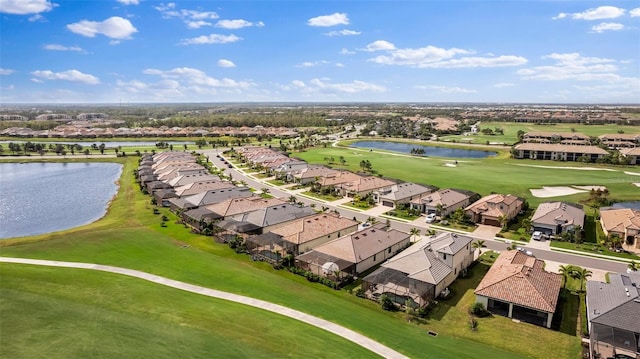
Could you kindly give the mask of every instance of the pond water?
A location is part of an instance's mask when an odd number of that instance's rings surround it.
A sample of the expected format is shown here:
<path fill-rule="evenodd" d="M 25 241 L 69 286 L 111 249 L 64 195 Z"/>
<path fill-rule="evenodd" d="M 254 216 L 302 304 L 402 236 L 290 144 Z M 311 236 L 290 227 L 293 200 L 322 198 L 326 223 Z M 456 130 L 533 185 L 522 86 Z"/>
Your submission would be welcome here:
<path fill-rule="evenodd" d="M 122 170 L 122 165 L 114 163 L 0 163 L 0 238 L 20 237 L 52 232 L 88 224 L 100 218 L 105 214 L 109 202 L 117 192 L 117 182 Z"/>
<path fill-rule="evenodd" d="M 425 146 L 398 142 L 384 141 L 359 141 L 351 144 L 352 147 L 378 149 L 379 149 L 410 154 L 412 149 L 420 148 L 424 150 L 424 156 L 428 156 L 454 158 L 485 158 L 494 156 L 498 153 L 490 151 L 473 150 L 454 148 L 430 146 Z"/>
<path fill-rule="evenodd" d="M 640 210 L 640 201 L 633 201 L 629 202 L 623 202 L 615 203 L 610 207 L 617 209 L 623 209 L 628 208 L 636 210 Z"/>
<path fill-rule="evenodd" d="M 98 141 L 94 142 L 88 141 L 37 141 L 37 143 L 50 144 L 78 144 L 84 147 L 89 147 L 93 144 L 96 144 L 98 147 L 101 143 L 105 144 L 106 148 L 127 147 L 142 147 L 151 146 L 155 147 L 156 143 L 161 141 Z M 164 141 L 171 145 L 179 145 L 181 146 L 185 144 L 191 145 L 196 143 L 192 141 Z M 28 141 L 21 140 L 16 141 L 0 141 L 3 146 L 7 145 L 11 142 L 16 143 L 25 143 Z M 36 143 L 33 140 L 32 143 Z"/>

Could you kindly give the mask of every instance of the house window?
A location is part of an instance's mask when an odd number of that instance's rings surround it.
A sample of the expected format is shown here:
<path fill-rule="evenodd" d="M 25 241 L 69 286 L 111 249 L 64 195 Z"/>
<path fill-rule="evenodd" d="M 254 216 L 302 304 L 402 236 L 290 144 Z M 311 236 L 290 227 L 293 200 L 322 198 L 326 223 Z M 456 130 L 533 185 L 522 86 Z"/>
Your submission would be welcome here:
<path fill-rule="evenodd" d="M 454 275 L 457 275 L 457 268 L 454 268 Z"/>
<path fill-rule="evenodd" d="M 374 263 L 376 260 L 376 254 L 374 254 L 373 259 Z"/>
<path fill-rule="evenodd" d="M 388 253 L 391 253 L 391 247 L 388 248 Z"/>
<path fill-rule="evenodd" d="M 447 259 L 447 255 L 445 252 L 443 255 L 443 259 L 446 260 Z"/>

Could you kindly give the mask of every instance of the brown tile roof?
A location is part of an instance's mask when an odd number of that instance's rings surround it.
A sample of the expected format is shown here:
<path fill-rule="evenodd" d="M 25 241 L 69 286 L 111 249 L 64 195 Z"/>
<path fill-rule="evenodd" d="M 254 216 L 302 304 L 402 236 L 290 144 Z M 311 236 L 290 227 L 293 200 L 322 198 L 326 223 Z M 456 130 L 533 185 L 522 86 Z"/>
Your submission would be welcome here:
<path fill-rule="evenodd" d="M 386 249 L 404 241 L 408 241 L 410 237 L 409 234 L 393 229 L 387 231 L 383 223 L 375 226 L 369 227 L 354 233 L 346 235 L 317 247 L 313 251 L 318 252 L 353 263 L 359 263 Z"/>
<path fill-rule="evenodd" d="M 509 211 L 509 206 L 515 203 L 520 206 L 523 204 L 523 200 L 518 197 L 508 194 L 507 195 L 501 194 L 493 194 L 484 197 L 465 208 L 465 211 L 471 211 L 475 213 L 481 213 L 488 216 L 499 217 L 503 215 L 507 215 Z M 499 204 L 503 203 L 508 207 L 503 210 L 501 210 Z"/>
<path fill-rule="evenodd" d="M 515 147 L 516 150 L 544 151 L 549 152 L 577 153 L 594 154 L 600 154 L 605 155 L 609 153 L 605 150 L 596 146 L 578 145 L 548 144 L 540 143 L 524 143 L 516 146 Z"/>
<path fill-rule="evenodd" d="M 363 177 L 348 171 L 340 171 L 336 173 L 331 175 L 321 177 L 317 182 L 322 186 L 328 186 L 351 182 Z"/>
<path fill-rule="evenodd" d="M 611 231 L 625 233 L 625 229 L 631 229 L 640 230 L 640 211 L 627 208 L 625 209 L 613 209 L 600 211 L 601 223 L 607 232 Z"/>
<path fill-rule="evenodd" d="M 359 192 L 376 190 L 380 188 L 389 187 L 395 185 L 395 182 L 378 177 L 370 176 L 368 177 L 361 177 L 353 181 L 348 182 L 337 185 L 336 187 L 345 189 L 347 191 Z"/>
<path fill-rule="evenodd" d="M 264 199 L 258 196 L 254 197 L 229 199 L 219 203 L 208 206 L 206 208 L 223 217 L 233 216 L 239 214 L 245 213 L 269 207 L 270 206 L 286 203 L 282 200 L 277 198 Z"/>
<path fill-rule="evenodd" d="M 634 148 L 623 149 L 619 151 L 626 156 L 632 155 L 633 156 L 640 156 L 640 147 L 636 147 Z"/>
<path fill-rule="evenodd" d="M 321 213 L 301 219 L 272 230 L 272 232 L 282 236 L 284 240 L 296 244 L 300 244 L 340 231 L 348 229 L 346 228 L 357 226 L 358 223 L 350 219 L 330 214 Z"/>
<path fill-rule="evenodd" d="M 555 312 L 559 293 L 562 283 L 562 278 L 560 274 L 548 272 L 543 269 L 544 261 L 526 255 L 520 251 L 504 251 L 500 255 L 475 290 L 475 294 L 526 307 L 549 313 Z"/>

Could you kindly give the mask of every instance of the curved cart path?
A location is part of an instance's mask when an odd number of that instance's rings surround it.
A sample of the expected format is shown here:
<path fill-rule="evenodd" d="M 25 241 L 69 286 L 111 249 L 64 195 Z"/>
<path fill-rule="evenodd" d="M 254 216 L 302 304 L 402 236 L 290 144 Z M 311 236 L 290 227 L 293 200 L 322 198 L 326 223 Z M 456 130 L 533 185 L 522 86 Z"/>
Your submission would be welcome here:
<path fill-rule="evenodd" d="M 349 329 L 320 318 L 286 307 L 265 301 L 231 293 L 211 289 L 135 270 L 112 266 L 87 263 L 54 261 L 48 260 L 39 260 L 22 258 L 0 257 L 0 262 L 26 264 L 45 266 L 72 268 L 95 270 L 125 275 L 190 292 L 220 299 L 227 300 L 251 306 L 295 319 L 335 334 L 359 345 L 385 358 L 408 358 L 396 351 Z"/>

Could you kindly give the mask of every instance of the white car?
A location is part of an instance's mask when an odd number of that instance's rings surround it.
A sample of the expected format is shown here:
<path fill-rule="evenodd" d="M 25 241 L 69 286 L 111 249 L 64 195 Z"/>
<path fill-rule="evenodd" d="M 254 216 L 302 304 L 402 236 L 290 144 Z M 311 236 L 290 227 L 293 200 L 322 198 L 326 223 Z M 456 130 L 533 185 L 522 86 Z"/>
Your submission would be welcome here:
<path fill-rule="evenodd" d="M 539 241 L 542 239 L 542 233 L 540 231 L 536 231 L 534 232 L 533 233 L 533 234 L 531 238 L 534 240 Z"/>
<path fill-rule="evenodd" d="M 427 215 L 425 221 L 427 223 L 431 223 L 436 220 L 436 215 L 435 213 L 431 213 Z"/>

